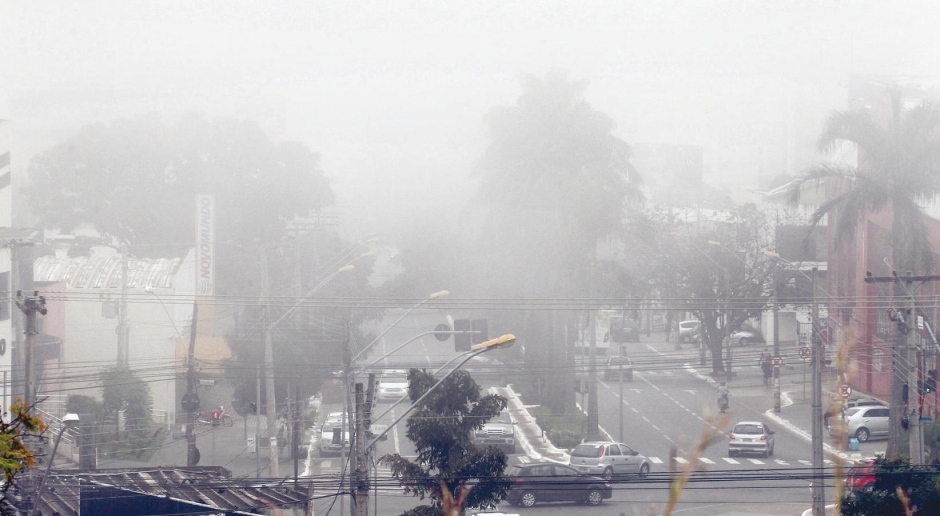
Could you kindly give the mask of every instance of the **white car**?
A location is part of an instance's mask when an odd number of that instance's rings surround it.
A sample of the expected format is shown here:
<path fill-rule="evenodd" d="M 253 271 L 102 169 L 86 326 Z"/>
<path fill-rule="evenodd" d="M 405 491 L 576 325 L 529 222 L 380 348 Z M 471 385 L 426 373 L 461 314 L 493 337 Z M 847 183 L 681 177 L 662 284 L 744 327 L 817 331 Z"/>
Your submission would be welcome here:
<path fill-rule="evenodd" d="M 388 370 L 379 379 L 376 391 L 376 398 L 380 401 L 396 401 L 408 394 L 408 386 L 407 371 L 403 370 Z"/>

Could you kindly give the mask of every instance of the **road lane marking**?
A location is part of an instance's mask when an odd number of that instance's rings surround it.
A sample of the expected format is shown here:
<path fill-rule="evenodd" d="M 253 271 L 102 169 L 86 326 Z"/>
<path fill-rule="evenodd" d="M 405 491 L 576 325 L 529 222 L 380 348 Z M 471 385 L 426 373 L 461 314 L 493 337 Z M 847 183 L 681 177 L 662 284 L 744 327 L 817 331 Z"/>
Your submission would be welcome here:
<path fill-rule="evenodd" d="M 812 464 L 812 462 L 807 460 L 799 460 L 799 461 L 802 465 L 811 466 Z"/>
<path fill-rule="evenodd" d="M 758 459 L 749 458 L 748 460 L 752 463 L 756 465 L 761 465 L 765 464 L 764 462 Z"/>
<path fill-rule="evenodd" d="M 325 461 L 321 461 L 320 466 L 321 464 L 321 468 L 330 468 L 332 465 L 332 461 L 330 460 L 323 460 Z"/>
<path fill-rule="evenodd" d="M 723 457 L 722 459 L 726 462 L 730 464 L 740 464 L 740 462 L 735 459 L 731 458 Z"/>
<path fill-rule="evenodd" d="M 689 461 L 686 459 L 682 457 L 675 457 L 674 459 L 677 463 L 682 464 L 689 464 Z"/>
<path fill-rule="evenodd" d="M 652 463 L 659 464 L 663 464 L 663 460 L 657 457 L 648 457 L 648 458 Z"/>
<path fill-rule="evenodd" d="M 706 464 L 710 464 L 714 466 L 715 462 L 708 458 L 704 457 L 700 457 L 699 460 L 700 461 Z"/>
<path fill-rule="evenodd" d="M 776 459 L 775 462 L 780 465 L 787 466 L 790 464 L 786 461 L 780 459 Z"/>

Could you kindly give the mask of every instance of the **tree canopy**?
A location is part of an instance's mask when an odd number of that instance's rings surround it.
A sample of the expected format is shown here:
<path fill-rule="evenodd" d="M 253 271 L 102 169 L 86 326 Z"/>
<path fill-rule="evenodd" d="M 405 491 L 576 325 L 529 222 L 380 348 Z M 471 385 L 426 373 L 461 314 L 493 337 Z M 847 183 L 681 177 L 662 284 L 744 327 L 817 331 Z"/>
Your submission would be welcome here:
<path fill-rule="evenodd" d="M 274 238 L 284 233 L 285 223 L 330 205 L 335 198 L 319 165 L 319 156 L 300 143 L 271 141 L 254 122 L 229 119 L 209 119 L 195 114 L 169 122 L 156 115 L 143 116 L 86 126 L 78 134 L 36 156 L 29 165 L 30 185 L 23 190 L 41 226 L 69 231 L 84 224 L 129 245 L 138 256 L 166 256 L 169 251 L 193 247 L 195 229 L 195 194 L 215 194 L 217 205 L 217 241 L 247 242 L 258 238 Z"/>
<path fill-rule="evenodd" d="M 406 436 L 415 446 L 417 456 L 413 461 L 396 454 L 383 456 L 380 461 L 390 466 L 392 474 L 406 490 L 423 500 L 426 496 L 431 499 L 431 505 L 418 507 L 408 513 L 413 515 L 443 512 L 444 516 L 459 516 L 464 508 L 492 508 L 508 494 L 509 481 L 502 475 L 508 461 L 504 452 L 494 447 L 477 448 L 472 442 L 470 434 L 506 407 L 506 398 L 493 394 L 482 396 L 480 388 L 467 371 L 459 370 L 450 376 L 417 407 L 408 419 Z M 437 382 L 432 373 L 412 368 L 409 372 L 409 397 L 414 403 Z"/>
<path fill-rule="evenodd" d="M 842 163 L 824 162 L 809 169 L 790 189 L 790 202 L 798 203 L 805 183 L 827 188 L 827 199 L 812 215 L 812 225 L 817 227 L 827 216 L 836 247 L 846 249 L 855 241 L 859 223 L 867 216 L 887 211 L 891 215 L 890 248 L 893 270 L 901 272 L 909 271 L 916 275 L 932 271 L 934 265 L 924 218 L 923 202 L 940 199 L 940 106 L 924 103 L 905 110 L 900 89 L 888 89 L 889 109 L 880 119 L 868 108 L 831 113 L 818 142 L 820 150 L 831 153 L 847 141 L 857 146 L 857 165 Z M 893 410 L 890 415 L 889 438 L 886 454 L 891 458 L 898 458 L 908 453 L 907 431 L 900 425 L 904 410 Z M 903 407 L 903 386 L 906 373 L 902 360 L 891 360 L 890 406 Z M 898 331 L 897 338 L 905 338 Z"/>
<path fill-rule="evenodd" d="M 16 476 L 25 469 L 36 465 L 36 457 L 34 453 L 26 443 L 29 438 L 39 438 L 47 428 L 45 423 L 33 413 L 35 408 L 24 404 L 18 400 L 9 407 L 9 411 L 0 413 L 0 468 L 3 474 L 3 482 L 0 486 L 0 493 L 4 494 L 0 499 L 0 514 L 17 513 L 11 507 L 9 499 L 5 494 L 15 484 Z M 8 418 L 4 418 L 4 414 L 8 414 Z"/>

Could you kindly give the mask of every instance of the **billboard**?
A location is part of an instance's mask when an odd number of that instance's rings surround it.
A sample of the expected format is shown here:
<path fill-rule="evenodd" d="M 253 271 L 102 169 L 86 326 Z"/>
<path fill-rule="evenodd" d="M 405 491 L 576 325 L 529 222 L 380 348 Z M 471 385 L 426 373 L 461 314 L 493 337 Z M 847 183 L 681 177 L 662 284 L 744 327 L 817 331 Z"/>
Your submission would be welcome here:
<path fill-rule="evenodd" d="M 195 244 L 196 254 L 195 266 L 196 270 L 196 276 L 195 287 L 197 296 L 214 296 L 215 248 L 215 195 L 208 195 L 197 195 L 196 200 L 196 240 Z"/>

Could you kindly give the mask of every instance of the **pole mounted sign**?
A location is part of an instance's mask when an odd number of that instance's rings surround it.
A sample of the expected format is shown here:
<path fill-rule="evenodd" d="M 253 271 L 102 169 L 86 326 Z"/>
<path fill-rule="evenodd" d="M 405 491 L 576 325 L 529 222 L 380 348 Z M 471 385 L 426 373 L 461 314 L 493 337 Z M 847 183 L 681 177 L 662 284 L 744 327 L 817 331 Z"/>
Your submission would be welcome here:
<path fill-rule="evenodd" d="M 850 397 L 853 391 L 851 387 L 852 386 L 850 386 L 846 384 L 842 384 L 839 388 L 839 393 L 842 398 L 846 398 Z"/>

